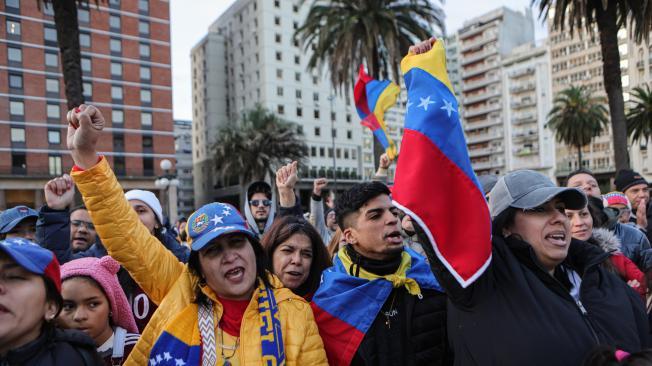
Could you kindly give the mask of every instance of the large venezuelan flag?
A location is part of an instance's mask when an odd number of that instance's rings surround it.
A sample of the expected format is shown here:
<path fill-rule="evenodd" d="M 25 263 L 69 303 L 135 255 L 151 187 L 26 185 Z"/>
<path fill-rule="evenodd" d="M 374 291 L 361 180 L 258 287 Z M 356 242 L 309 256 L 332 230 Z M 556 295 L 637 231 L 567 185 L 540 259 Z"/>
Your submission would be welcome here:
<path fill-rule="evenodd" d="M 397 155 L 397 149 L 393 140 L 389 137 L 384 119 L 384 115 L 385 111 L 395 104 L 400 90 L 397 85 L 387 80 L 381 81 L 372 78 L 364 72 L 364 68 L 361 64 L 359 72 L 359 76 L 354 88 L 354 98 L 357 111 L 361 119 L 361 124 L 371 129 L 374 135 L 383 146 L 389 158 L 393 160 Z"/>
<path fill-rule="evenodd" d="M 400 63 L 408 94 L 408 98 L 401 154 L 398 161 L 392 197 L 396 205 L 408 213 L 420 224 L 431 242 L 438 257 L 463 288 L 467 287 L 485 271 L 491 261 L 491 225 L 489 211 L 479 183 L 472 169 L 462 128 L 460 123 L 458 107 L 446 70 L 445 49 L 438 39 L 430 51 L 418 55 L 409 53 Z"/>

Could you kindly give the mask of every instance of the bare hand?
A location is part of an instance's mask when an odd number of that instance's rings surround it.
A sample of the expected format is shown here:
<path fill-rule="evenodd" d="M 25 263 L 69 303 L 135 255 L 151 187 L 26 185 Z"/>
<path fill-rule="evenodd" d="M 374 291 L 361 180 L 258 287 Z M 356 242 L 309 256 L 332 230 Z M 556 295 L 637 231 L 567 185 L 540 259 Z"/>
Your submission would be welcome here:
<path fill-rule="evenodd" d="M 70 206 L 73 203 L 75 191 L 72 179 L 69 175 L 65 174 L 61 177 L 55 178 L 47 182 L 44 188 L 45 198 L 47 206 L 52 209 L 57 210 L 63 210 Z"/>
<path fill-rule="evenodd" d="M 636 221 L 638 226 L 644 229 L 647 229 L 647 216 L 646 209 L 647 211 L 646 200 L 642 199 L 639 203 L 636 214 Z"/>
<path fill-rule="evenodd" d="M 327 186 L 328 182 L 329 181 L 325 178 L 319 178 L 314 181 L 313 186 L 313 194 L 317 196 L 321 196 L 323 189 Z"/>
<path fill-rule="evenodd" d="M 289 190 L 293 190 L 298 180 L 298 174 L 297 170 L 298 161 L 293 162 L 279 168 L 276 174 L 276 184 L 279 190 L 284 189 Z"/>
<path fill-rule="evenodd" d="M 391 164 L 392 161 L 389 158 L 387 154 L 388 153 L 384 153 L 380 156 L 379 167 L 379 168 L 384 169 L 388 169 Z"/>
<path fill-rule="evenodd" d="M 432 45 L 435 43 L 436 39 L 434 36 L 429 39 L 421 42 L 409 47 L 409 53 L 414 54 L 421 54 L 426 52 L 432 49 Z"/>
<path fill-rule="evenodd" d="M 100 111 L 95 106 L 82 104 L 77 108 L 68 112 L 67 117 L 69 123 L 67 137 L 67 145 L 72 154 L 73 159 L 76 165 L 83 169 L 89 168 L 96 164 L 97 160 L 96 146 L 105 125 L 105 120 Z"/>

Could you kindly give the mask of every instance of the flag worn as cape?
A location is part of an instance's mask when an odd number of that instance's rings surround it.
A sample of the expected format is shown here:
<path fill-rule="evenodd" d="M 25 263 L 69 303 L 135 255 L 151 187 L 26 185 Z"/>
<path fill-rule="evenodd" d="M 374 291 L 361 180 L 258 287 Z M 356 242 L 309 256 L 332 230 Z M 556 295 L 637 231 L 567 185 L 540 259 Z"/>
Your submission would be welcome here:
<path fill-rule="evenodd" d="M 408 95 L 401 155 L 398 160 L 392 197 L 396 205 L 415 219 L 425 231 L 438 257 L 462 287 L 467 287 L 485 271 L 491 261 L 491 227 L 490 216 L 483 192 L 472 168 L 459 116 L 458 105 L 446 71 L 445 49 L 438 39 L 430 51 L 420 54 L 409 54 L 400 62 Z"/>
<path fill-rule="evenodd" d="M 389 137 L 384 119 L 385 111 L 395 104 L 400 90 L 398 86 L 388 80 L 380 81 L 372 78 L 364 71 L 364 67 L 360 65 L 359 76 L 354 88 L 354 98 L 357 111 L 361 119 L 361 124 L 371 129 L 374 135 L 384 148 L 389 158 L 393 160 L 397 155 L 397 149 L 393 140 Z"/>
<path fill-rule="evenodd" d="M 314 296 L 311 304 L 317 325 L 331 366 L 349 366 L 362 340 L 393 289 L 393 285 L 390 281 L 383 279 L 370 280 L 350 275 L 338 256 L 335 256 L 334 265 L 323 272 L 321 284 Z M 420 256 L 407 247 L 405 251 L 411 256 L 411 266 L 406 272 L 406 277 L 414 279 L 421 289 L 444 291 L 433 274 L 428 263 Z"/>

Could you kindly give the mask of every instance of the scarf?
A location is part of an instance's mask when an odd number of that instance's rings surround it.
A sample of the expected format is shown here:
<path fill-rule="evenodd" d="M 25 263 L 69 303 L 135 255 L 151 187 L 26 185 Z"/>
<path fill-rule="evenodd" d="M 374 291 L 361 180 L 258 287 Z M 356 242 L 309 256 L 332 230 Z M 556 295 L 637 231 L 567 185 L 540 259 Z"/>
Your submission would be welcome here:
<path fill-rule="evenodd" d="M 400 264 L 395 272 L 387 275 L 378 275 L 371 273 L 355 264 L 345 250 L 340 250 L 334 260 L 334 265 L 323 272 L 321 284 L 314 296 L 311 304 L 320 333 L 331 365 L 349 365 L 362 340 L 394 288 L 404 287 L 411 295 L 421 297 L 421 289 L 429 289 L 443 292 L 443 288 L 438 283 L 425 259 L 407 247 L 402 254 Z M 354 265 L 357 276 L 349 274 Z"/>
<path fill-rule="evenodd" d="M 260 281 L 260 285 L 255 291 L 254 295 L 257 295 L 258 309 L 261 322 L 260 333 L 261 339 L 262 359 L 266 364 L 269 363 L 280 366 L 285 364 L 285 357 L 280 318 L 278 316 L 278 309 L 272 289 L 266 286 Z M 217 353 L 215 331 L 215 318 L 212 301 L 202 303 L 198 307 L 198 315 L 199 327 L 202 343 L 202 366 L 214 366 L 217 361 Z"/>

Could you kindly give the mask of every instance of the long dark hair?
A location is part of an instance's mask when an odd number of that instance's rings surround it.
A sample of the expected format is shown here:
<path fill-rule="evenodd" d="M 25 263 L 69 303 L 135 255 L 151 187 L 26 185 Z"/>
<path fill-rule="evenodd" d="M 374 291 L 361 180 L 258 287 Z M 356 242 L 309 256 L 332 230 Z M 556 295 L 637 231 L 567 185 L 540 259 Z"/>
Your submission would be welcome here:
<path fill-rule="evenodd" d="M 255 282 L 255 286 L 259 286 L 261 281 L 267 287 L 271 286 L 269 281 L 267 272 L 268 264 L 266 254 L 259 241 L 251 236 L 243 234 L 252 247 L 254 251 L 256 259 L 256 272 L 257 278 Z M 199 279 L 199 280 L 194 289 L 195 295 L 194 302 L 199 304 L 210 301 L 201 290 L 201 286 L 205 284 L 204 276 L 200 264 L 198 251 L 192 250 L 189 256 L 188 265 L 189 271 Z M 204 247 L 206 248 L 216 243 L 217 238 L 210 242 Z"/>
<path fill-rule="evenodd" d="M 270 270 L 273 270 L 273 253 L 279 245 L 289 239 L 292 235 L 299 234 L 305 235 L 310 239 L 312 250 L 312 260 L 308 277 L 305 282 L 294 291 L 298 295 L 304 297 L 314 293 L 319 286 L 323 270 L 331 266 L 331 262 L 325 246 L 319 234 L 313 226 L 305 219 L 293 216 L 286 216 L 276 220 L 263 237 L 262 244 L 269 258 Z"/>

